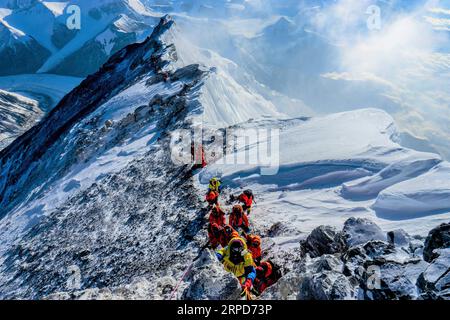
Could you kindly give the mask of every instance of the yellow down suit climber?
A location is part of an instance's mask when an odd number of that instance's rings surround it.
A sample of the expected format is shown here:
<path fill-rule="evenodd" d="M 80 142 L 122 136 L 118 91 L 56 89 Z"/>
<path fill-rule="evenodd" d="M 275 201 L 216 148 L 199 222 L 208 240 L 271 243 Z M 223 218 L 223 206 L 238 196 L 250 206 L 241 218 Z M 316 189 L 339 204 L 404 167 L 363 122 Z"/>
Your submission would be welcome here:
<path fill-rule="evenodd" d="M 241 284 L 243 290 L 242 294 L 247 296 L 249 298 L 251 289 L 253 285 L 253 282 L 256 276 L 256 272 L 255 265 L 252 258 L 252 254 L 248 250 L 245 240 L 239 237 L 237 237 L 230 240 L 228 246 L 216 252 L 217 257 L 223 264 L 226 271 L 231 272 L 237 277 Z"/>

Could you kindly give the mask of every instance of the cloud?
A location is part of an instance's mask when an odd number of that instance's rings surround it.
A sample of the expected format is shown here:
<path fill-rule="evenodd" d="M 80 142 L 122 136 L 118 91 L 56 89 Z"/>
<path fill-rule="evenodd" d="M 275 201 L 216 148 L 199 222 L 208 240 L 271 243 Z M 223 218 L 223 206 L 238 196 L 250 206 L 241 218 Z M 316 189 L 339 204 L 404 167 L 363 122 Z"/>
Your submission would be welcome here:
<path fill-rule="evenodd" d="M 439 14 L 450 15 L 450 10 L 448 10 L 443 8 L 439 8 L 433 7 L 435 8 L 431 8 L 427 10 L 431 13 Z"/>
<path fill-rule="evenodd" d="M 339 32 L 331 31 L 326 34 L 329 38 L 339 40 L 342 45 L 337 65 L 338 70 L 323 74 L 322 77 L 336 81 L 357 82 L 369 82 L 378 86 L 379 94 L 387 98 L 397 106 L 395 110 L 390 110 L 403 130 L 413 132 L 416 136 L 427 137 L 444 155 L 450 155 L 450 127 L 448 123 L 450 116 L 450 96 L 448 89 L 450 85 L 450 47 L 449 43 L 450 19 L 450 7 L 444 7 L 441 1 L 426 1 L 406 8 L 393 6 L 382 9 L 382 29 L 375 32 L 369 32 L 362 27 L 362 22 L 351 18 L 348 22 L 341 19 L 342 13 L 349 9 L 355 1 L 347 0 L 324 10 L 323 14 L 328 15 L 328 20 L 336 18 Z M 324 33 L 329 30 L 323 25 L 319 25 Z M 361 12 L 362 8 L 357 6 L 355 11 Z M 357 94 L 365 95 L 361 91 Z"/>

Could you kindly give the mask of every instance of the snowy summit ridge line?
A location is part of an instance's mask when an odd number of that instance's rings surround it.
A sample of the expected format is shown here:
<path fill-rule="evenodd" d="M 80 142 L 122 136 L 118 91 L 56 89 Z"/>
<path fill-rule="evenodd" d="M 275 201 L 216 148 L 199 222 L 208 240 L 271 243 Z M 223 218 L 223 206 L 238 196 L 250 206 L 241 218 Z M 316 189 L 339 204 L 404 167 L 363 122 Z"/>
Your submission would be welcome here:
<path fill-rule="evenodd" d="M 23 298 L 40 299 L 80 289 L 138 286 L 145 294 L 145 298 L 161 299 L 168 296 L 166 287 L 181 276 L 187 262 L 195 256 L 204 244 L 197 233 L 202 232 L 204 212 L 191 180 L 183 177 L 189 177 L 190 166 L 176 166 L 171 160 L 170 145 L 172 132 L 177 129 L 192 127 L 192 115 L 198 115 L 200 90 L 208 72 L 196 64 L 182 64 L 178 59 L 173 36 L 175 32 L 173 20 L 169 17 L 164 17 L 151 36 L 143 43 L 129 46 L 117 54 L 95 74 L 91 76 L 72 92 L 44 119 L 43 123 L 31 130 L 1 154 L 2 186 L 2 208 L 0 222 L 0 298 Z M 73 270 L 81 270 L 82 282 L 68 287 L 68 278 Z M 49 262 L 42 269 L 41 258 Z"/>
<path fill-rule="evenodd" d="M 100 70 L 86 79 L 76 88 L 63 98 L 57 106 L 37 125 L 20 137 L 16 142 L 0 152 L 0 166 L 4 167 L 10 159 L 16 159 L 9 169 L 6 175 L 0 179 L 0 203 L 2 203 L 2 211 L 9 208 L 8 203 L 11 199 L 5 192 L 5 187 L 15 185 L 14 181 L 30 167 L 32 163 L 39 160 L 49 147 L 53 145 L 58 138 L 65 134 L 82 118 L 92 112 L 110 97 L 126 88 L 129 84 L 130 79 L 136 79 L 151 72 L 154 68 L 150 61 L 151 53 L 156 52 L 162 48 L 160 37 L 172 26 L 173 20 L 166 16 L 154 30 L 152 35 L 143 43 L 130 45 L 112 56 L 106 64 L 102 66 Z M 125 63 L 131 67 L 126 71 L 120 68 Z M 147 53 L 147 60 L 143 59 Z M 0 217 L 4 214 L 0 213 Z"/>

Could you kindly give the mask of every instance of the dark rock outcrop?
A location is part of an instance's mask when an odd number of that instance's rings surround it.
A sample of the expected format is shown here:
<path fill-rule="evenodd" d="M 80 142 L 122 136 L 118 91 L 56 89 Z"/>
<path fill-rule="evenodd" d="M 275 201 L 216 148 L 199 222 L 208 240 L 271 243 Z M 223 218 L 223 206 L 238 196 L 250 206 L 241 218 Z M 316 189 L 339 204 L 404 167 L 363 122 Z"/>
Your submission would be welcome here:
<path fill-rule="evenodd" d="M 428 262 L 432 262 L 438 255 L 433 251 L 437 249 L 441 249 L 450 248 L 450 223 L 444 223 L 432 230 L 430 232 L 426 240 L 425 239 L 425 244 L 423 254 L 424 260 Z"/>
<path fill-rule="evenodd" d="M 345 300 L 351 299 L 370 300 L 405 300 L 428 299 L 450 299 L 450 249 L 439 249 L 434 251 L 437 258 L 430 264 L 422 259 L 422 255 L 416 254 L 421 247 L 418 239 L 410 236 L 402 230 L 396 230 L 388 233 L 387 237 L 376 224 L 366 219 L 351 218 L 345 224 L 343 231 L 339 232 L 329 226 L 322 226 L 314 230 L 305 240 L 301 242 L 298 263 L 291 267 L 277 283 L 266 291 L 262 297 L 266 299 Z M 432 233 L 436 238 L 441 239 L 446 237 L 436 236 L 436 230 Z M 432 243 L 444 243 L 440 240 Z"/>
<path fill-rule="evenodd" d="M 312 231 L 310 235 L 301 243 L 301 247 L 304 254 L 308 253 L 312 258 L 319 257 L 325 254 L 330 254 L 341 253 L 346 249 L 346 245 L 344 237 L 342 232 L 337 232 L 334 228 L 327 226 L 320 226 Z"/>
<path fill-rule="evenodd" d="M 420 276 L 418 280 L 418 285 L 422 292 L 422 297 L 425 299 L 435 298 L 436 299 L 443 299 L 450 300 L 450 249 L 448 248 L 446 249 L 440 249 L 435 251 L 435 255 L 437 256 L 433 261 L 427 268 Z"/>

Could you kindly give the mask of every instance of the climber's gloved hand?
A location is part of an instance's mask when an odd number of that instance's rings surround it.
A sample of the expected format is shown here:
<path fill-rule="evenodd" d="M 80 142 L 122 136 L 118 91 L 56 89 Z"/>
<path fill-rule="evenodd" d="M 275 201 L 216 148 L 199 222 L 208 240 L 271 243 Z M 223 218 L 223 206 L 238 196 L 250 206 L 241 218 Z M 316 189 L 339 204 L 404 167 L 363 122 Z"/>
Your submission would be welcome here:
<path fill-rule="evenodd" d="M 223 257 L 221 253 L 217 252 L 215 252 L 216 256 L 220 262 L 221 261 L 223 260 Z"/>
<path fill-rule="evenodd" d="M 242 289 L 243 289 L 246 290 L 244 289 L 250 290 L 252 287 L 252 283 L 251 279 L 247 279 L 242 285 Z"/>

